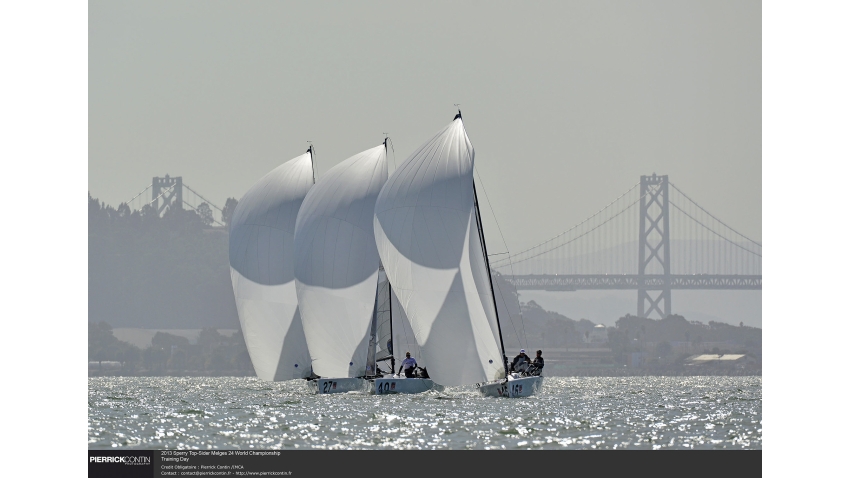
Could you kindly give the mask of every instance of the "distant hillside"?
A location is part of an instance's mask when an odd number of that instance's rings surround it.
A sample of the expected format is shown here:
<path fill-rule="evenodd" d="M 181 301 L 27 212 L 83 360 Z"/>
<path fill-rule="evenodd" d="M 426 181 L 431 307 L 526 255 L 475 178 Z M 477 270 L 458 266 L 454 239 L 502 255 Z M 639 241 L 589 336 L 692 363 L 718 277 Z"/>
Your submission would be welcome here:
<path fill-rule="evenodd" d="M 88 220 L 89 224 L 88 272 L 89 322 L 106 322 L 115 327 L 186 329 L 239 327 L 229 275 L 228 236 L 224 228 L 210 228 L 208 220 L 191 211 L 177 209 L 166 213 L 160 218 L 149 206 L 133 213 L 125 203 L 114 209 L 89 196 Z"/>

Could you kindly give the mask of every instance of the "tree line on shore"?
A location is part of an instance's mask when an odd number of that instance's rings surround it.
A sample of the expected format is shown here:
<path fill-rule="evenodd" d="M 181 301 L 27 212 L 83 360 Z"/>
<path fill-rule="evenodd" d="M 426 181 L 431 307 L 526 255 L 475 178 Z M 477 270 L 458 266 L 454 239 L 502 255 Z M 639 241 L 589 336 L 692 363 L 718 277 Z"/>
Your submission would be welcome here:
<path fill-rule="evenodd" d="M 223 335 L 213 328 L 204 328 L 200 330 L 196 339 L 192 341 L 185 337 L 159 331 L 152 338 L 151 345 L 143 349 L 115 337 L 111 326 L 105 322 L 89 322 L 88 353 L 91 370 L 97 373 L 103 368 L 98 366 L 103 362 L 121 362 L 121 369 L 113 371 L 125 375 L 163 375 L 180 374 L 203 375 L 255 375 L 241 331 L 229 336 Z"/>
<path fill-rule="evenodd" d="M 234 328 L 238 322 L 230 280 L 227 230 L 223 227 L 211 227 L 211 217 L 202 213 L 210 208 L 199 206 L 201 213 L 177 208 L 166 210 L 161 217 L 150 204 L 135 212 L 123 203 L 116 208 L 103 203 L 89 194 L 88 209 L 88 289 L 89 321 L 106 322 L 118 327 L 163 328 L 185 329 L 209 327 Z M 223 216 L 226 224 L 238 201 L 231 197 L 226 203 Z"/>

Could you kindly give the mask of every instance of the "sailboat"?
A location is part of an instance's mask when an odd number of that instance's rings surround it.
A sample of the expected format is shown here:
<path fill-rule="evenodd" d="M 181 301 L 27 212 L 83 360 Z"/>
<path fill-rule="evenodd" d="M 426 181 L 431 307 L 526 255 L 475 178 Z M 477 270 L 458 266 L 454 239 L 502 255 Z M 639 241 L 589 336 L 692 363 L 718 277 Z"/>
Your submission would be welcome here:
<path fill-rule="evenodd" d="M 407 320 L 389 281 L 382 265 L 379 270 L 379 286 L 376 301 L 376 312 L 370 340 L 370 354 L 369 363 L 374 363 L 377 373 L 372 390 L 376 395 L 421 393 L 433 389 L 441 392 L 445 387 L 434 383 L 427 374 L 427 368 L 417 367 L 417 376 L 410 378 L 395 373 L 396 369 L 394 350 L 403 351 L 398 346 L 398 341 L 394 340 L 393 319 L 401 323 Z M 390 361 L 390 373 L 385 373 L 379 368 L 378 363 Z"/>
<path fill-rule="evenodd" d="M 376 371 L 373 337 L 375 326 L 380 264 L 372 225 L 375 201 L 388 176 L 386 146 L 386 139 L 383 144 L 354 155 L 330 169 L 306 196 L 296 219 L 295 232 L 295 280 L 297 296 L 313 370 L 318 378 L 306 382 L 313 391 L 320 394 L 370 390 Z"/>
<path fill-rule="evenodd" d="M 313 170 L 313 149 L 312 144 L 307 152 L 286 162 L 269 172 L 253 185 L 237 204 L 229 226 L 229 259 L 231 270 L 231 278 L 240 324 L 248 351 L 257 376 L 262 380 L 275 381 L 307 378 L 311 375 L 310 358 L 297 301 L 294 276 L 294 235 L 296 218 L 302 202 L 316 180 Z"/>
<path fill-rule="evenodd" d="M 374 228 L 379 255 L 396 294 L 410 321 L 423 358 L 428 364 L 430 377 L 439 384 L 450 386 L 475 384 L 484 396 L 520 397 L 529 396 L 539 391 L 543 381 L 542 376 L 524 377 L 509 373 L 473 177 L 474 150 L 464 128 L 462 117 L 459 110 L 453 121 L 420 147 L 400 165 L 382 188 L 375 206 Z"/>

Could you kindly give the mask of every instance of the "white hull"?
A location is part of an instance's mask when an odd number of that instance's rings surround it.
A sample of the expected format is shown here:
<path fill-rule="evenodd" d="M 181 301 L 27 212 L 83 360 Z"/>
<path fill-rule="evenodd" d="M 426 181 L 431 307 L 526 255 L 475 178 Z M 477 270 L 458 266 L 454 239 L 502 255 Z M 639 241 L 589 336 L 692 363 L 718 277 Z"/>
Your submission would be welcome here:
<path fill-rule="evenodd" d="M 512 398 L 529 397 L 539 392 L 543 382 L 543 377 L 539 376 L 514 378 L 510 375 L 507 382 L 502 381 L 486 383 L 479 386 L 479 392 L 486 397 L 503 397 Z"/>
<path fill-rule="evenodd" d="M 445 388 L 441 385 L 435 384 L 431 379 L 419 378 L 409 378 L 403 377 L 401 378 L 378 378 L 374 380 L 374 387 L 373 391 L 376 395 L 387 394 L 408 394 L 421 393 L 433 389 L 441 391 Z"/>
<path fill-rule="evenodd" d="M 358 378 L 320 378 L 315 380 L 309 380 L 307 383 L 308 388 L 315 393 L 320 394 L 346 393 L 349 392 L 368 392 L 370 388 L 370 382 L 364 379 Z"/>

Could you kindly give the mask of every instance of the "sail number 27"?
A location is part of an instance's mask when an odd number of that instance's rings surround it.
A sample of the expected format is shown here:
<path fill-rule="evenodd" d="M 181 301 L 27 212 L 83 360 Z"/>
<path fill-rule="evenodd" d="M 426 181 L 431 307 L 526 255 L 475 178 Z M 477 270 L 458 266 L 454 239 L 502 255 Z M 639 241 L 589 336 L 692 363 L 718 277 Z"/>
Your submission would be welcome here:
<path fill-rule="evenodd" d="M 323 384 L 323 393 L 329 393 L 334 389 L 336 389 L 337 383 L 333 381 L 325 381 Z"/>

